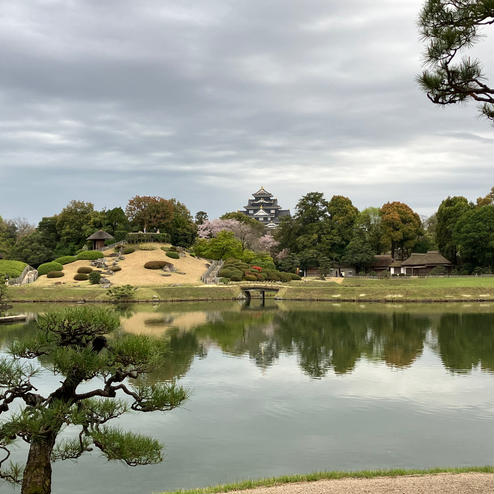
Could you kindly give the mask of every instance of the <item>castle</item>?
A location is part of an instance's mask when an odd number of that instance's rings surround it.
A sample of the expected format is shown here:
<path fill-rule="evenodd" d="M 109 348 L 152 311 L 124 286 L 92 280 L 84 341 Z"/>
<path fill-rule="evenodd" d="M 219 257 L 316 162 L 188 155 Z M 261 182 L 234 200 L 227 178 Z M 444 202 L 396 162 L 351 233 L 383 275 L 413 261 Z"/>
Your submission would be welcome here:
<path fill-rule="evenodd" d="M 285 216 L 290 216 L 290 211 L 281 209 L 281 208 L 278 204 L 278 200 L 261 186 L 261 188 L 256 192 L 252 194 L 255 199 L 249 199 L 247 206 L 244 206 L 245 211 L 241 212 L 263 223 L 267 228 L 272 229 L 277 227 L 281 218 Z"/>

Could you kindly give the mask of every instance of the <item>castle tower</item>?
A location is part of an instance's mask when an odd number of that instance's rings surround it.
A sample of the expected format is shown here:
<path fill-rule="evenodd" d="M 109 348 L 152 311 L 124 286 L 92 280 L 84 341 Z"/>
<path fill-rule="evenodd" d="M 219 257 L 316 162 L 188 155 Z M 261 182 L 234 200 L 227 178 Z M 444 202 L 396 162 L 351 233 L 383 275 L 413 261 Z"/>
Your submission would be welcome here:
<path fill-rule="evenodd" d="M 248 216 L 253 218 L 262 223 L 268 228 L 272 229 L 277 227 L 282 216 L 290 216 L 289 210 L 283 210 L 278 204 L 278 200 L 261 186 L 261 187 L 257 192 L 253 193 L 253 199 L 249 199 L 247 205 L 242 212 Z"/>

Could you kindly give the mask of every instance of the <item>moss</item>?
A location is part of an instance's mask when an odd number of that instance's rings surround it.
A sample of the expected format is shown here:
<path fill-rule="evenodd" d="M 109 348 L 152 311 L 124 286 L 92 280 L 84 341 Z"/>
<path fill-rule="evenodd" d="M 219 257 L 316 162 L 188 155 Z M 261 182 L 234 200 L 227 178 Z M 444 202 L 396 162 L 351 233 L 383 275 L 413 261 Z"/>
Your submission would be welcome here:
<path fill-rule="evenodd" d="M 54 262 L 57 262 L 63 265 L 71 263 L 77 260 L 77 257 L 75 256 L 68 255 L 66 256 L 62 256 L 54 260 Z"/>
<path fill-rule="evenodd" d="M 27 265 L 25 262 L 14 260 L 0 260 L 0 275 L 4 275 L 10 278 L 16 278 L 20 276 Z"/>

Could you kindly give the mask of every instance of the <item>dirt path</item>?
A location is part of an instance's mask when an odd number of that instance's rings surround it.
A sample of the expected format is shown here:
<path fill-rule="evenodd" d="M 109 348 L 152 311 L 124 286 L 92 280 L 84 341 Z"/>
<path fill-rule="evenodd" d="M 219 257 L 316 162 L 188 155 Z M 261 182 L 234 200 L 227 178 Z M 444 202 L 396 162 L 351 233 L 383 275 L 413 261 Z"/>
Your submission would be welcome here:
<path fill-rule="evenodd" d="M 239 491 L 243 494 L 378 494 L 492 494 L 494 490 L 494 475 L 490 473 L 469 473 L 453 474 L 445 473 L 432 475 L 419 475 L 392 477 L 378 477 L 370 479 L 363 479 L 349 478 L 334 480 L 325 480 L 287 484 L 271 487 L 264 487 Z"/>

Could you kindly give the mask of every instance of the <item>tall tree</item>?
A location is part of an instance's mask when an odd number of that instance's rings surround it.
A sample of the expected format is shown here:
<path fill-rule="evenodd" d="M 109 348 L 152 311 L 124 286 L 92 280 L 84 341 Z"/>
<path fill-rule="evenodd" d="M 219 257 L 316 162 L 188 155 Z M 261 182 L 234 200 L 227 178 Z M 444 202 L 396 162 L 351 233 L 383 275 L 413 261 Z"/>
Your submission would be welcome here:
<path fill-rule="evenodd" d="M 49 249 L 44 243 L 41 233 L 35 230 L 31 233 L 23 236 L 19 238 L 11 249 L 9 257 L 21 261 L 25 262 L 31 266 L 36 267 L 40 264 L 53 259 L 53 250 Z"/>
<path fill-rule="evenodd" d="M 327 210 L 331 219 L 330 224 L 331 252 L 332 250 L 340 259 L 346 247 L 349 243 L 353 235 L 353 227 L 356 219 L 359 213 L 358 209 L 354 207 L 350 199 L 343 196 L 336 195 L 331 198 L 327 205 Z"/>
<path fill-rule="evenodd" d="M 381 214 L 384 237 L 390 249 L 393 258 L 406 259 L 410 254 L 412 249 L 423 232 L 420 217 L 406 204 L 399 202 L 385 203 L 381 209 Z"/>
<path fill-rule="evenodd" d="M 71 246 L 74 248 L 79 248 L 84 245 L 88 236 L 94 232 L 94 228 L 92 221 L 95 213 L 93 203 L 73 200 L 57 215 L 57 230 L 61 243 L 65 246 Z"/>
<path fill-rule="evenodd" d="M 442 255 L 452 262 L 456 264 L 458 247 L 454 238 L 454 232 L 456 224 L 460 217 L 467 211 L 473 207 L 464 196 L 454 196 L 443 200 L 438 209 L 436 216 L 437 221 L 436 230 L 436 242 Z"/>
<path fill-rule="evenodd" d="M 129 200 L 126 209 L 126 214 L 128 218 L 136 228 L 142 231 L 157 230 L 164 231 L 168 231 L 173 220 L 174 204 L 170 201 L 158 196 L 139 196 L 137 195 Z"/>
<path fill-rule="evenodd" d="M 386 247 L 383 240 L 383 236 L 381 216 L 379 208 L 369 207 L 360 212 L 355 221 L 356 234 L 363 235 L 366 239 L 375 254 L 380 254 L 384 251 Z"/>
<path fill-rule="evenodd" d="M 202 211 L 198 211 L 195 216 L 195 221 L 196 225 L 200 225 L 204 223 L 204 222 L 208 220 L 208 216 L 207 212 L 200 210 Z"/>
<path fill-rule="evenodd" d="M 130 231 L 130 226 L 129 221 L 125 213 L 121 207 L 115 207 L 115 208 L 105 211 L 105 219 L 104 217 L 105 228 L 113 235 L 118 231 Z"/>
<path fill-rule="evenodd" d="M 418 82 L 427 94 L 428 98 L 435 104 L 444 105 L 452 104 L 472 99 L 482 104 L 481 111 L 489 119 L 494 119 L 494 90 L 485 83 L 486 78 L 479 60 L 467 56 L 458 61 L 459 54 L 466 48 L 470 48 L 481 36 L 480 27 L 494 24 L 494 4 L 492 0 L 427 0 L 420 14 L 419 23 L 420 32 L 427 45 L 425 56 L 425 63 L 430 66 L 430 70 L 425 70 L 418 78 Z"/>
<path fill-rule="evenodd" d="M 106 424 L 130 410 L 141 412 L 166 411 L 177 407 L 186 397 L 185 390 L 174 385 L 146 385 L 139 380 L 139 376 L 152 371 L 166 355 L 165 343 L 147 337 L 118 333 L 119 317 L 112 311 L 100 308 L 74 307 L 38 316 L 38 330 L 34 336 L 15 341 L 10 345 L 10 356 L 0 357 L 0 414 L 7 414 L 0 428 L 0 450 L 6 454 L 0 462 L 0 479 L 22 484 L 22 494 L 51 494 L 52 461 L 80 458 L 83 453 L 96 448 L 109 460 L 120 460 L 131 466 L 151 464 L 162 460 L 160 443 L 152 438 L 110 427 Z M 40 356 L 43 365 L 61 377 L 60 385 L 49 394 L 40 394 L 31 381 L 40 370 L 36 365 L 28 365 L 24 359 L 34 360 Z M 29 453 L 25 467 L 4 464 L 16 439 L 21 439 L 29 445 Z M 75 438 L 62 440 L 58 438 L 63 426 L 72 425 L 80 432 Z"/>

